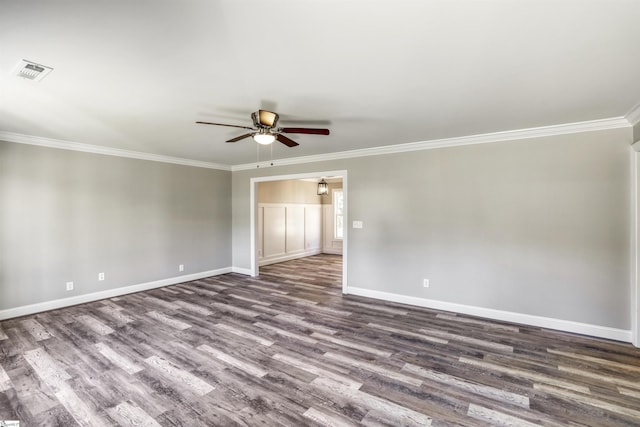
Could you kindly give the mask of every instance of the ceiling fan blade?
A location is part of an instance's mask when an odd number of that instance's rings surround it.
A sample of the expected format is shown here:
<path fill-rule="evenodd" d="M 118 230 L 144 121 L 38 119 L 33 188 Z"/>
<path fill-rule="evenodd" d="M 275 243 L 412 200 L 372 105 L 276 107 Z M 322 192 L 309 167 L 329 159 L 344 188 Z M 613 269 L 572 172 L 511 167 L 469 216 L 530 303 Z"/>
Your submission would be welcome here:
<path fill-rule="evenodd" d="M 229 124 L 215 123 L 210 122 L 196 121 L 196 124 L 202 124 L 211 125 L 222 126 L 239 128 L 253 130 L 253 128 L 245 126 L 233 125 Z"/>
<path fill-rule="evenodd" d="M 294 147 L 299 145 L 298 143 L 281 134 L 277 134 L 276 137 L 277 140 L 286 145 L 289 147 Z"/>
<path fill-rule="evenodd" d="M 285 127 L 280 129 L 281 132 L 289 133 L 310 134 L 325 135 L 329 135 L 330 133 L 329 129 L 304 128 Z"/>
<path fill-rule="evenodd" d="M 227 143 L 231 143 L 236 142 L 245 138 L 249 137 L 253 135 L 253 133 L 249 133 L 231 139 L 226 141 Z"/>

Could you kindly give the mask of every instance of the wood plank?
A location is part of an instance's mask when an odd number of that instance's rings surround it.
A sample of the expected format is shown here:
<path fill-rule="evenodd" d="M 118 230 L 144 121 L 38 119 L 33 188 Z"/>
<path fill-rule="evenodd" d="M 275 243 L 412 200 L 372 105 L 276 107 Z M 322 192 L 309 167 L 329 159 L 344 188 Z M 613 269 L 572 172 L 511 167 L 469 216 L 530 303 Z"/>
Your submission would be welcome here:
<path fill-rule="evenodd" d="M 216 323 L 214 327 L 224 331 L 238 336 L 239 337 L 244 338 L 265 346 L 269 346 L 273 345 L 273 341 L 267 340 L 259 336 L 223 323 Z"/>
<path fill-rule="evenodd" d="M 430 417 L 426 415 L 381 398 L 344 385 L 326 378 L 319 377 L 311 382 L 311 384 L 323 391 L 329 393 L 336 393 L 372 409 L 384 412 L 397 421 L 399 425 L 410 426 L 430 426 L 432 421 Z"/>
<path fill-rule="evenodd" d="M 13 386 L 10 379 L 8 375 L 3 368 L 1 364 L 0 367 L 0 392 L 4 392 L 13 388 Z"/>
<path fill-rule="evenodd" d="M 390 357 L 392 353 L 389 351 L 383 350 L 367 345 L 356 342 L 335 337 L 335 336 L 323 334 L 318 332 L 312 332 L 311 337 L 326 341 L 342 346 L 358 350 L 378 356 L 385 357 Z"/>
<path fill-rule="evenodd" d="M 167 360 L 157 356 L 153 356 L 143 360 L 145 363 L 154 368 L 164 373 L 169 378 L 176 382 L 183 384 L 193 392 L 198 395 L 204 395 L 214 390 L 214 387 L 188 372 L 178 367 Z"/>
<path fill-rule="evenodd" d="M 465 380 L 446 374 L 427 369 L 408 363 L 403 368 L 404 371 L 418 375 L 431 381 L 435 381 L 480 395 L 519 406 L 529 408 L 529 397 L 513 393 L 489 386 Z"/>
<path fill-rule="evenodd" d="M 497 364 L 469 358 L 461 357 L 460 360 L 461 362 L 495 371 L 509 375 L 523 377 L 533 381 L 536 381 L 568 389 L 569 390 L 573 390 L 588 394 L 590 392 L 589 388 L 581 385 L 572 383 L 564 380 L 559 380 L 553 377 L 535 372 L 527 371 L 523 369 L 516 369 L 505 366 L 497 365 Z"/>
<path fill-rule="evenodd" d="M 91 316 L 87 315 L 81 315 L 76 318 L 77 320 L 95 333 L 99 335 L 105 335 L 110 334 L 114 332 L 114 330 L 97 319 Z"/>
<path fill-rule="evenodd" d="M 297 340 L 302 341 L 309 344 L 316 344 L 318 341 L 305 335 L 291 332 L 274 326 L 272 325 L 261 322 L 257 322 L 253 324 L 258 327 L 275 333 L 279 335 Z"/>
<path fill-rule="evenodd" d="M 106 427 L 112 425 L 109 421 L 97 414 L 95 410 L 88 405 L 86 401 L 82 399 L 75 393 L 73 389 L 66 384 L 61 387 L 59 387 L 55 394 L 57 398 L 80 426 L 87 427 Z"/>
<path fill-rule="evenodd" d="M 51 338 L 53 335 L 44 328 L 39 322 L 32 318 L 28 318 L 21 322 L 22 326 L 38 341 L 39 341 Z"/>
<path fill-rule="evenodd" d="M 336 353 L 328 352 L 324 354 L 324 356 L 334 361 L 351 366 L 369 371 L 389 378 L 395 381 L 419 387 L 423 383 L 420 379 L 400 373 L 382 366 L 377 363 L 372 363 L 346 356 Z"/>
<path fill-rule="evenodd" d="M 129 402 L 123 402 L 113 408 L 108 409 L 107 411 L 112 418 L 121 426 L 142 427 L 160 427 L 160 424 L 152 417 L 136 405 Z"/>
<path fill-rule="evenodd" d="M 112 363 L 116 366 L 122 369 L 126 372 L 130 374 L 134 374 L 145 368 L 135 363 L 127 358 L 126 356 L 119 354 L 110 347 L 104 343 L 98 343 L 94 345 L 102 355 Z"/>
<path fill-rule="evenodd" d="M 638 409 L 623 407 L 615 404 L 611 404 L 604 400 L 595 398 L 591 396 L 569 391 L 569 390 L 544 384 L 534 384 L 534 389 L 545 391 L 546 393 L 553 394 L 561 398 L 565 398 L 571 400 L 597 408 L 603 409 L 610 412 L 630 417 L 636 420 L 640 420 L 640 410 Z"/>
<path fill-rule="evenodd" d="M 54 360 L 50 356 L 44 349 L 40 348 L 28 351 L 24 353 L 24 357 L 41 379 L 54 390 L 54 392 L 66 386 L 65 382 L 71 378 L 64 368 Z"/>
<path fill-rule="evenodd" d="M 111 317 L 115 320 L 117 324 L 124 324 L 129 323 L 134 321 L 135 319 L 123 313 L 123 309 L 119 307 L 117 309 L 111 305 L 107 305 L 98 309 L 101 310 L 100 311 Z"/>
<path fill-rule="evenodd" d="M 235 357 L 215 349 L 205 344 L 198 347 L 199 350 L 206 352 L 212 355 L 226 363 L 252 375 L 258 377 L 262 377 L 268 374 L 268 372 L 257 365 L 241 360 Z"/>
<path fill-rule="evenodd" d="M 319 424 L 328 427 L 355 427 L 357 424 L 351 421 L 346 418 L 339 415 L 331 412 L 324 409 L 320 409 L 312 407 L 305 411 L 303 415 Z"/>
<path fill-rule="evenodd" d="M 421 334 L 392 327 L 375 323 L 368 323 L 367 326 L 396 334 L 413 338 L 425 341 L 441 344 L 446 344 L 450 341 L 447 339 L 435 337 L 425 334 Z"/>
<path fill-rule="evenodd" d="M 330 379 L 351 388 L 357 389 L 361 387 L 362 383 L 343 375 L 321 367 L 316 365 L 310 360 L 283 354 L 275 354 L 271 357 L 275 359 L 297 368 L 311 373 L 315 375 Z"/>
<path fill-rule="evenodd" d="M 540 425 L 525 420 L 521 418 L 516 417 L 474 404 L 470 404 L 468 411 L 468 415 L 473 418 L 484 421 L 496 426 L 508 426 L 531 427 L 539 427 Z"/>
<path fill-rule="evenodd" d="M 166 325 L 179 330 L 183 330 L 187 329 L 191 327 L 191 325 L 180 321 L 170 316 L 161 313 L 156 311 L 151 311 L 146 313 L 146 315 Z"/>

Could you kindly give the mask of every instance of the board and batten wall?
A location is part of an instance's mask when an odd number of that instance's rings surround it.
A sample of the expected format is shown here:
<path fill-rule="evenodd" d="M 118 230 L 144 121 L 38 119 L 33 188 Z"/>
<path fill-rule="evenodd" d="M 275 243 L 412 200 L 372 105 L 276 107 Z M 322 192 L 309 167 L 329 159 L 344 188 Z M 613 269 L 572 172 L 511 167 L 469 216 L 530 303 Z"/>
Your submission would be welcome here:
<path fill-rule="evenodd" d="M 258 206 L 257 219 L 258 223 L 256 239 L 259 265 L 266 265 L 321 253 L 322 215 L 321 196 L 317 195 L 317 183 L 297 180 L 263 182 L 258 185 Z"/>
<path fill-rule="evenodd" d="M 349 229 L 348 242 L 347 292 L 371 297 L 410 303 L 628 341 L 630 336 L 631 202 L 631 127 L 481 144 L 236 171 L 232 174 L 233 266 L 246 269 L 250 268 L 250 178 L 340 170 L 348 171 L 347 225 L 356 219 L 363 222 L 363 229 Z M 430 279 L 430 288 L 423 287 L 423 278 Z"/>
<path fill-rule="evenodd" d="M 231 171 L 226 171 L 94 154 L 13 143 L 0 142 L 0 319 L 113 295 L 119 293 L 185 281 L 231 271 Z M 66 291 L 66 281 L 75 283 L 73 291 Z M 105 272 L 105 281 L 98 281 L 98 272 Z M 181 263 L 185 271 L 177 270 Z"/>

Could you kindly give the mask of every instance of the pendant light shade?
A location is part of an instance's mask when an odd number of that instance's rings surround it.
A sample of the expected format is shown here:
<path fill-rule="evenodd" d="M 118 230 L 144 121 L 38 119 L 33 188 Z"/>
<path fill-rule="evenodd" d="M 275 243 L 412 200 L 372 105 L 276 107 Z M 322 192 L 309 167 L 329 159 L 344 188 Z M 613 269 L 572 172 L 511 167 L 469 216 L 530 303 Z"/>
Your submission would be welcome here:
<path fill-rule="evenodd" d="M 320 195 L 325 196 L 323 195 L 328 195 L 328 185 L 324 178 L 322 178 L 320 182 L 318 184 L 317 190 L 317 194 Z"/>

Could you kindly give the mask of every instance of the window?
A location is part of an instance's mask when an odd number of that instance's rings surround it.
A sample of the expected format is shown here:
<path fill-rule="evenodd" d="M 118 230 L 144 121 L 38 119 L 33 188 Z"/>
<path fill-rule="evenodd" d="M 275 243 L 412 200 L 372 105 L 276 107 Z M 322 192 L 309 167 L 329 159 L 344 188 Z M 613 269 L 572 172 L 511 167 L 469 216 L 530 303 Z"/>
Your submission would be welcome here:
<path fill-rule="evenodd" d="M 334 189 L 332 193 L 333 200 L 334 214 L 334 239 L 338 240 L 342 240 L 344 235 L 344 197 L 342 189 Z"/>

